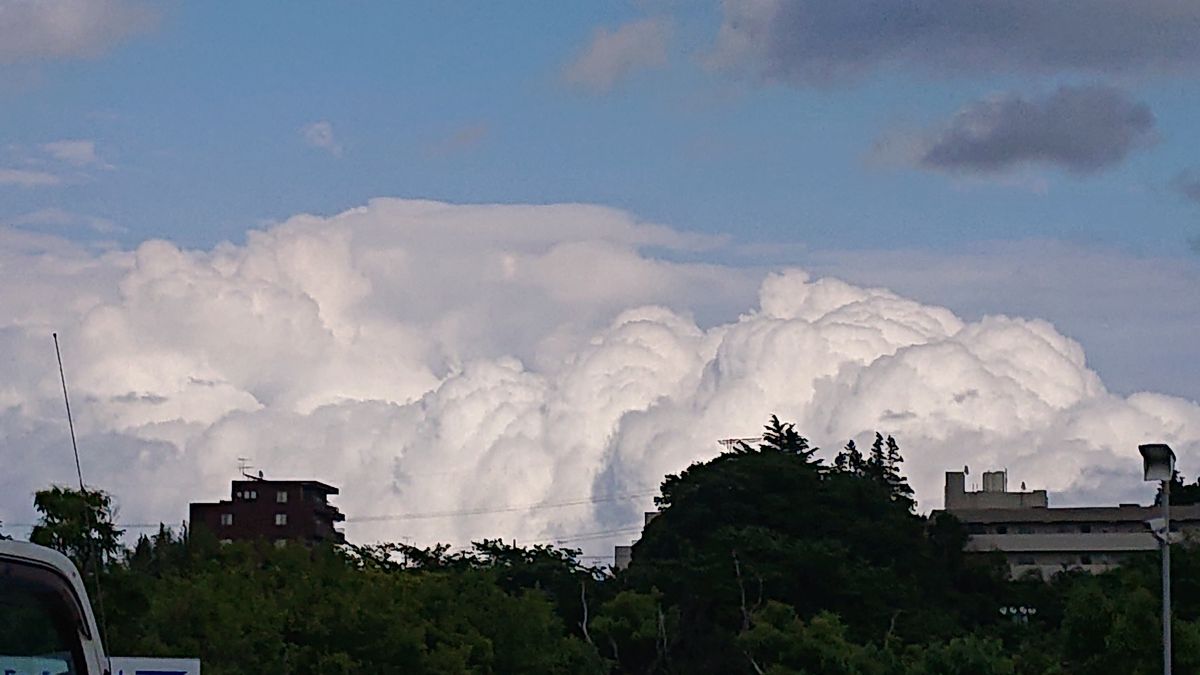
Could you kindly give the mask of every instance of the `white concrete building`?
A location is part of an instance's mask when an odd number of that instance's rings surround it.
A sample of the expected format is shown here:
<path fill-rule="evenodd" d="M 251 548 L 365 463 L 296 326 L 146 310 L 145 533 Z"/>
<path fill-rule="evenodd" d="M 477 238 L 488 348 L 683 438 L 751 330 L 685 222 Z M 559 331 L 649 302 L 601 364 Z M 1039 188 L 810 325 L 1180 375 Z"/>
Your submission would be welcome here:
<path fill-rule="evenodd" d="M 1081 569 L 1093 573 L 1107 570 L 1137 554 L 1158 551 L 1158 544 L 1145 521 L 1162 515 L 1159 507 L 1124 504 L 1118 506 L 1049 508 L 1046 490 L 1008 492 L 1006 472 L 984 472 L 981 491 L 966 491 L 966 472 L 946 472 L 945 510 L 963 522 L 969 534 L 967 551 L 1002 551 L 1014 577 L 1034 572 L 1046 577 L 1067 569 Z M 1172 530 L 1186 536 L 1200 534 L 1200 505 L 1171 507 Z"/>

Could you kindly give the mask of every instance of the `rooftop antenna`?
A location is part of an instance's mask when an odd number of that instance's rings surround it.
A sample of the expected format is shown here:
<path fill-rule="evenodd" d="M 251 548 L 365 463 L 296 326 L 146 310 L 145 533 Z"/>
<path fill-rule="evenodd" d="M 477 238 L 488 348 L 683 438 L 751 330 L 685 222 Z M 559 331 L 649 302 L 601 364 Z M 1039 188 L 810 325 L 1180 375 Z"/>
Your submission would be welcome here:
<path fill-rule="evenodd" d="M 253 480 L 263 480 L 263 473 L 260 469 L 257 473 L 257 477 L 248 471 L 254 468 L 245 457 L 238 457 L 238 471 L 243 477 Z"/>
<path fill-rule="evenodd" d="M 52 332 L 67 418 L 80 492 L 86 503 L 87 491 L 82 475 L 80 459 L 69 398 L 59 344 L 56 332 Z M 101 582 L 98 556 L 96 555 L 94 537 L 88 537 L 90 559 L 97 592 L 97 607 L 99 611 L 102 635 L 100 640 L 105 641 L 108 634 Z M 88 527 L 92 527 L 90 510 L 85 508 L 85 517 L 89 519 Z M 112 670 L 110 661 L 108 669 Z"/>

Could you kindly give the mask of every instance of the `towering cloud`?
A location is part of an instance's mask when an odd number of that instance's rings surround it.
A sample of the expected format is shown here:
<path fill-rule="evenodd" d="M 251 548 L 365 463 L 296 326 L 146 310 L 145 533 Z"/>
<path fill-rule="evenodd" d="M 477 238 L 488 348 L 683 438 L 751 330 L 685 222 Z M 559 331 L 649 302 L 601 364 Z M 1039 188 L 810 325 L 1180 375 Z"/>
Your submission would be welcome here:
<path fill-rule="evenodd" d="M 941 472 L 950 467 L 1008 467 L 1018 479 L 1078 498 L 1124 499 L 1141 495 L 1134 445 L 1148 439 L 1171 441 L 1183 458 L 1200 450 L 1200 405 L 1158 394 L 1112 395 L 1088 367 L 1081 347 L 1042 321 L 995 316 L 972 322 L 894 294 L 792 270 L 769 273 L 651 258 L 646 249 L 690 251 L 713 242 L 636 220 L 619 211 L 587 206 L 454 206 L 430 202 L 378 200 L 333 217 L 299 216 L 248 237 L 246 244 L 190 252 L 165 242 L 147 242 L 133 251 L 90 252 L 56 239 L 6 231 L 0 242 L 0 350 L 0 437 L 7 469 L 0 474 L 0 517 L 7 523 L 28 521 L 31 490 L 72 476 L 49 332 L 59 330 L 78 414 L 88 481 L 115 492 L 125 522 L 179 521 L 189 501 L 223 496 L 240 456 L 278 477 L 316 477 L 340 486 L 352 539 L 464 540 L 491 535 L 528 542 L 572 538 L 598 550 L 635 524 L 662 475 L 717 452 L 716 438 L 753 435 L 770 412 L 795 421 L 815 443 L 829 449 L 879 430 L 898 436 L 923 508 L 938 505 Z"/>

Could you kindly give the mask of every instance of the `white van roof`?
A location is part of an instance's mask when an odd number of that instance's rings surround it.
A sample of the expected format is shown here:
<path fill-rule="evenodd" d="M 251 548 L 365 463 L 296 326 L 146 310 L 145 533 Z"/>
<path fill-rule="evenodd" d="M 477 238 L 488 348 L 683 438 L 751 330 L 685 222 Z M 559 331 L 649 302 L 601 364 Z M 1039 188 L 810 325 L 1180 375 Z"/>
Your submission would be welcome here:
<path fill-rule="evenodd" d="M 83 580 L 78 570 L 69 558 L 56 550 L 24 541 L 0 540 L 0 562 L 10 561 L 36 565 L 51 569 L 56 572 L 69 584 L 83 611 L 87 629 L 93 641 L 99 642 L 99 632 Z"/>

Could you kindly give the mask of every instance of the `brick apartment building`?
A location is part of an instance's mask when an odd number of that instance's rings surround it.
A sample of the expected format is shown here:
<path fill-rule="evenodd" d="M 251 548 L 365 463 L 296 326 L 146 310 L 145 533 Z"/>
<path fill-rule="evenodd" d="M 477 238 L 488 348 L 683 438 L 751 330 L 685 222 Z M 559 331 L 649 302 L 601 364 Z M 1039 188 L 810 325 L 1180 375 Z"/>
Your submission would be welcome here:
<path fill-rule="evenodd" d="M 232 481 L 231 499 L 212 503 L 191 503 L 189 510 L 189 521 L 192 528 L 202 527 L 210 531 L 222 541 L 268 540 L 279 544 L 290 541 L 314 544 L 325 542 L 345 543 L 345 536 L 334 524 L 346 519 L 339 509 L 328 502 L 328 497 L 340 493 L 337 488 L 317 481 L 305 480 L 271 480 L 249 478 Z"/>

